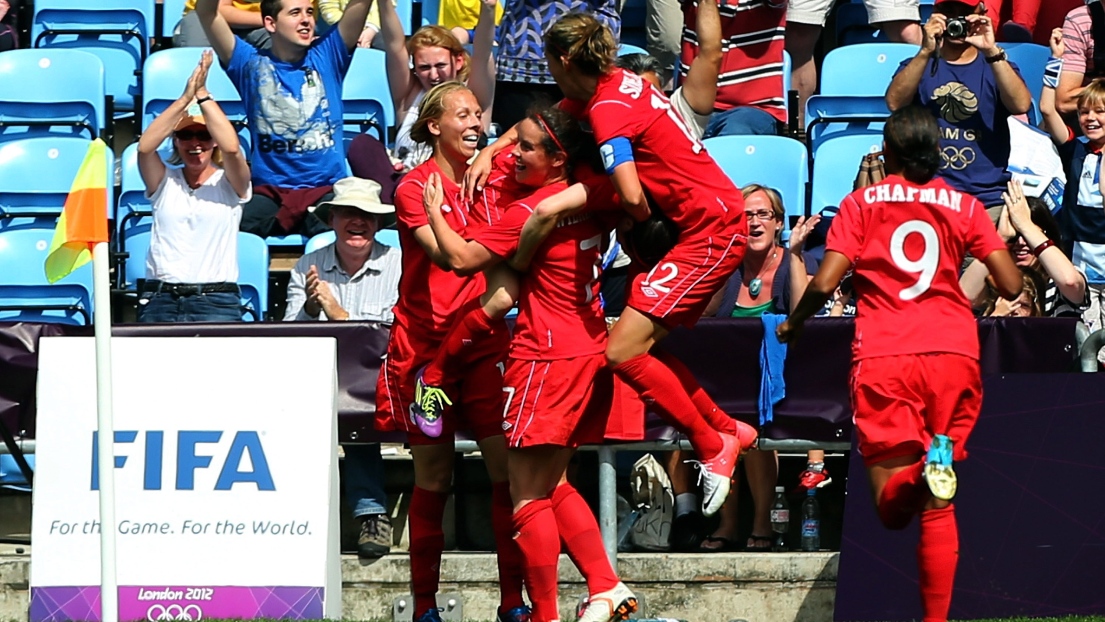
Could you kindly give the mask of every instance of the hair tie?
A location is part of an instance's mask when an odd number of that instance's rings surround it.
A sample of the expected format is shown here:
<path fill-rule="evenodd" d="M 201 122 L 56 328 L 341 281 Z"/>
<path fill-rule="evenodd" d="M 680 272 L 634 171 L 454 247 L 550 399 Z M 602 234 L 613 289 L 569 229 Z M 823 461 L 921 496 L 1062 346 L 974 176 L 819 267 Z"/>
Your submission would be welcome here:
<path fill-rule="evenodd" d="M 561 152 L 567 153 L 566 150 L 553 132 L 540 113 L 536 113 L 535 116 L 539 124 Z"/>

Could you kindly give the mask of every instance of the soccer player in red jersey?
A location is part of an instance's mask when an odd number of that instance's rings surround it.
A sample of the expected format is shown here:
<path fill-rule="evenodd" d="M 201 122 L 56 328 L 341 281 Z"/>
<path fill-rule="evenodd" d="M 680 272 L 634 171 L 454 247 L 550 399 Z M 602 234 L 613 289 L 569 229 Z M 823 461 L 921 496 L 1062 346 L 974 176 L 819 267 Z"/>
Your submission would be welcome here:
<path fill-rule="evenodd" d="M 820 310 L 850 268 L 858 299 L 851 383 L 852 402 L 859 449 L 866 464 L 880 520 L 890 529 L 905 529 L 915 513 L 920 515 L 919 571 L 925 622 L 947 620 L 958 554 L 958 532 L 952 503 L 957 487 L 952 461 L 966 459 L 965 444 L 982 407 L 977 328 L 969 302 L 959 286 L 959 269 L 967 252 L 985 264 L 1003 298 L 1016 300 L 1022 285 L 1021 275 L 981 203 L 934 177 L 940 163 L 939 128 L 931 113 L 919 107 L 907 107 L 892 114 L 883 131 L 887 178 L 878 184 L 855 191 L 844 199 L 830 229 L 824 260 L 789 319 L 776 329 L 780 341 L 793 341 L 800 334 L 804 321 Z"/>
<path fill-rule="evenodd" d="M 712 516 L 724 502 L 739 453 L 752 447 L 757 435 L 754 428 L 723 415 L 683 364 L 673 357 L 652 355 L 650 349 L 678 325 L 694 326 L 710 299 L 741 263 L 748 231 L 740 192 L 709 155 L 665 96 L 641 77 L 612 66 L 617 47 L 611 32 L 589 15 L 572 14 L 559 19 L 545 34 L 545 50 L 551 73 L 568 99 L 560 105 L 589 122 L 623 209 L 640 222 L 650 214 L 645 191 L 680 230 L 677 244 L 653 267 L 632 273 L 626 308 L 610 335 L 606 350 L 607 365 L 662 416 L 687 436 L 702 459 L 703 513 Z"/>
<path fill-rule="evenodd" d="M 462 199 L 458 183 L 475 151 L 481 128 L 481 109 L 473 94 L 463 84 L 452 82 L 436 86 L 423 98 L 411 137 L 434 146 L 432 157 L 406 175 L 396 191 L 395 202 L 403 260 L 400 293 L 385 360 L 377 384 L 376 429 L 405 431 L 411 448 L 415 478 L 409 514 L 411 576 L 415 605 L 413 614 L 415 622 L 438 622 L 440 618 L 436 605 L 441 557 L 444 546 L 443 515 L 452 481 L 455 430 L 466 429 L 478 442 L 492 482 L 492 520 L 498 556 L 501 599 L 498 621 L 521 622 L 530 619 L 522 597 L 521 555 L 511 536 L 513 511 L 506 466 L 506 443 L 502 428 L 503 397 L 501 363 L 510 336 L 505 329 L 491 332 L 479 346 L 484 356 L 473 354 L 471 363 L 458 381 L 457 404 L 440 439 L 426 437 L 411 420 L 416 372 L 433 357 L 458 310 L 484 290 L 483 278 L 461 277 L 451 272 L 429 226 L 422 203 L 424 186 L 435 175 L 444 196 L 442 209 L 450 227 L 461 232 L 487 219 L 490 213 Z"/>
<path fill-rule="evenodd" d="M 606 622 L 624 617 L 636 609 L 636 596 L 619 580 L 607 558 L 593 513 L 565 476 L 569 458 L 579 444 L 600 442 L 612 406 L 613 378 L 603 365 L 607 332 L 597 293 L 602 247 L 619 206 L 608 182 L 577 169 L 575 176 L 596 184 L 585 210 L 561 222 L 540 247 L 520 285 L 518 318 L 503 381 L 507 399 L 504 428 L 508 434 L 509 471 L 517 542 L 525 558 L 526 580 L 536 622 L 558 621 L 556 569 L 562 542 L 587 582 L 591 596 L 580 620 Z M 568 189 L 570 169 L 588 142 L 574 119 L 562 110 L 554 108 L 532 112 L 518 126 L 519 139 L 512 150 L 517 181 L 535 191 L 506 208 L 500 222 L 460 234 L 448 226 L 440 209 L 440 188 L 428 184 L 424 203 L 440 248 L 461 275 L 502 265 L 517 250 L 521 229 L 537 204 Z M 504 314 L 513 304 L 495 306 L 492 295 L 485 294 L 484 312 Z"/>

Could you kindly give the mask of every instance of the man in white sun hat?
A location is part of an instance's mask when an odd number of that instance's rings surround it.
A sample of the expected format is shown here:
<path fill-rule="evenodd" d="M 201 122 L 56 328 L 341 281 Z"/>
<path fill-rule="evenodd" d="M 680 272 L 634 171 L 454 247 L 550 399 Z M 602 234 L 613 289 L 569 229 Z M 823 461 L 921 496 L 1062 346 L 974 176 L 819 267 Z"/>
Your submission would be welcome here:
<path fill-rule="evenodd" d="M 389 326 L 393 320 L 392 309 L 398 299 L 398 283 L 401 271 L 400 249 L 377 242 L 374 237 L 378 229 L 395 223 L 394 207 L 380 202 L 380 185 L 373 181 L 350 177 L 338 181 L 333 187 L 335 197 L 314 207 L 315 216 L 335 230 L 336 242 L 302 256 L 291 272 L 284 321 L 331 320 L 375 321 Z M 363 445 L 345 445 L 344 489 L 359 529 L 358 552 L 360 557 L 375 558 L 390 552 L 392 532 L 383 485 L 383 468 L 379 444 Z"/>

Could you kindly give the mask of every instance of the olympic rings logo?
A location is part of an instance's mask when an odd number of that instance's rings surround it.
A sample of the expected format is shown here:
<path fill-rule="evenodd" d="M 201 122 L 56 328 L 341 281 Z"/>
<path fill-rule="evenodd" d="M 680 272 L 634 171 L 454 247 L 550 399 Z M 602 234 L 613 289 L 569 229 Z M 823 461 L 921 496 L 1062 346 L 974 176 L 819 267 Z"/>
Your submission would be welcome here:
<path fill-rule="evenodd" d="M 958 149 L 953 146 L 947 146 L 942 149 L 941 153 L 944 164 L 942 168 L 950 168 L 957 171 L 961 171 L 974 162 L 976 158 L 975 150 L 969 146 Z"/>
<path fill-rule="evenodd" d="M 198 605 L 192 604 L 185 606 L 174 604 L 167 605 L 155 604 L 147 610 L 147 620 L 150 622 L 171 622 L 175 621 L 184 622 L 197 622 L 203 619 L 202 611 Z"/>

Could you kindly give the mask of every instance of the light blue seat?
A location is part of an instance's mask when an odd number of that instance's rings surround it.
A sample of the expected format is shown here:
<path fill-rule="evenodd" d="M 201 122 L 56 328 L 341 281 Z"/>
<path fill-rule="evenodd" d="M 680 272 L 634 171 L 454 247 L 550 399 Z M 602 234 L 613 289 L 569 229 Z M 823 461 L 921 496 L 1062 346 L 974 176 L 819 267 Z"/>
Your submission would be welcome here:
<path fill-rule="evenodd" d="M 142 129 L 148 128 L 150 122 L 170 104 L 179 98 L 187 81 L 199 62 L 203 48 L 176 48 L 159 51 L 149 56 L 143 68 L 143 86 Z M 239 129 L 245 125 L 245 110 L 240 95 L 226 73 L 216 61 L 210 69 L 206 85 L 213 98 L 218 102 L 221 109 Z"/>
<path fill-rule="evenodd" d="M 133 143 L 126 148 L 121 156 L 120 192 L 114 218 L 116 231 L 121 232 L 136 226 L 144 225 L 148 226 L 152 217 L 152 206 L 150 201 L 145 195 L 145 185 L 138 168 L 137 159 L 137 143 Z"/>
<path fill-rule="evenodd" d="M 104 70 L 102 60 L 87 51 L 59 49 L 25 49 L 7 51 L 0 55 L 0 141 L 45 135 L 80 136 L 90 139 L 103 136 L 106 130 Z"/>
<path fill-rule="evenodd" d="M 269 263 L 270 259 L 269 250 L 265 240 L 254 234 L 239 232 L 238 241 L 239 285 L 241 289 L 243 309 L 243 316 L 246 320 L 263 321 L 268 312 Z"/>
<path fill-rule="evenodd" d="M 139 108 L 138 103 L 141 96 L 141 68 L 150 51 L 149 42 L 154 35 L 154 0 L 35 0 L 31 31 L 34 48 L 76 48 L 86 50 L 100 57 L 105 67 L 105 82 L 107 94 L 113 97 L 115 111 L 132 112 Z"/>
<path fill-rule="evenodd" d="M 648 54 L 647 50 L 635 45 L 624 43 L 620 43 L 618 51 L 618 56 L 624 56 L 632 54 Z"/>
<path fill-rule="evenodd" d="M 845 135 L 831 138 L 823 142 L 814 155 L 810 210 L 813 215 L 819 213 L 826 207 L 837 207 L 845 196 L 852 192 L 855 179 L 859 170 L 861 159 L 866 154 L 880 151 L 882 147 L 882 135 Z"/>
<path fill-rule="evenodd" d="M 0 143 L 0 218 L 36 218 L 54 221 L 61 213 L 66 199 L 91 142 L 85 138 L 71 137 L 37 137 Z M 114 182 L 113 178 L 114 160 L 111 150 L 105 151 L 106 178 L 102 181 L 107 187 L 108 212 L 104 217 L 111 217 Z"/>
<path fill-rule="evenodd" d="M 401 248 L 398 231 L 393 228 L 379 229 L 373 238 L 378 242 L 382 244 L 396 248 Z"/>
<path fill-rule="evenodd" d="M 310 253 L 332 244 L 336 241 L 336 236 L 335 232 L 331 230 L 316 235 L 310 238 L 305 245 L 304 254 Z"/>
<path fill-rule="evenodd" d="M 49 284 L 45 276 L 44 265 L 55 229 L 54 224 L 33 224 L 0 229 L 0 292 L 0 322 L 39 322 L 78 325 L 91 325 L 93 305 L 92 290 L 92 263 L 86 264 L 55 284 Z"/>
<path fill-rule="evenodd" d="M 1038 103 L 1042 94 L 1044 72 L 1047 60 L 1050 56 L 1050 48 L 1032 43 L 1002 43 L 1003 47 L 1006 51 L 1011 62 L 1016 64 L 1032 96 L 1032 108 L 1029 113 L 1029 120 L 1031 125 L 1038 126 L 1041 120 Z"/>
<path fill-rule="evenodd" d="M 163 0 L 162 5 L 162 22 L 160 30 L 160 34 L 162 38 L 170 39 L 174 36 L 176 28 L 182 19 L 186 4 L 185 0 Z"/>
<path fill-rule="evenodd" d="M 343 105 L 343 125 L 347 137 L 372 130 L 382 142 L 387 142 L 388 129 L 395 124 L 395 114 L 387 81 L 384 52 L 380 50 L 358 48 L 354 52 L 350 67 L 343 85 L 342 99 Z"/>
<path fill-rule="evenodd" d="M 771 187 L 779 191 L 783 199 L 788 216 L 798 216 L 806 214 L 806 185 L 808 181 L 808 157 L 805 145 L 791 138 L 779 136 L 721 136 L 707 139 L 703 143 L 710 154 L 735 184 L 740 187 L 753 183 Z"/>
<path fill-rule="evenodd" d="M 440 10 L 440 0 L 422 0 L 421 4 L 421 24 L 418 26 L 436 24 L 439 22 Z M 403 13 L 399 11 L 401 22 L 403 19 Z"/>
<path fill-rule="evenodd" d="M 117 280 L 119 289 L 130 292 L 137 292 L 138 282 L 146 278 L 146 260 L 150 244 L 152 223 L 148 218 L 145 222 L 132 226 L 121 232 L 118 238 L 118 251 L 124 253 L 123 261 L 122 278 Z"/>
<path fill-rule="evenodd" d="M 17 462 L 14 457 L 6 453 L 0 453 L 0 488 L 4 488 L 21 492 L 32 492 L 26 477 L 19 467 Z M 24 453 L 24 457 L 33 474 L 35 466 L 35 455 L 32 453 Z"/>

